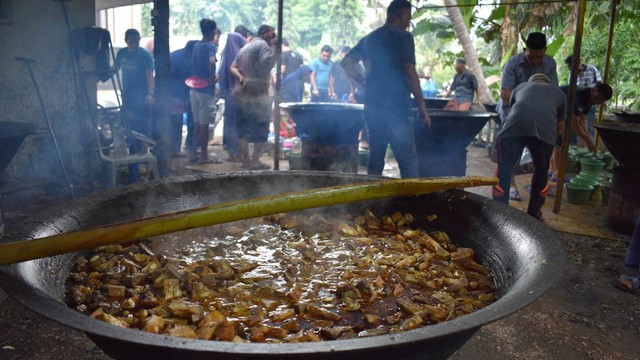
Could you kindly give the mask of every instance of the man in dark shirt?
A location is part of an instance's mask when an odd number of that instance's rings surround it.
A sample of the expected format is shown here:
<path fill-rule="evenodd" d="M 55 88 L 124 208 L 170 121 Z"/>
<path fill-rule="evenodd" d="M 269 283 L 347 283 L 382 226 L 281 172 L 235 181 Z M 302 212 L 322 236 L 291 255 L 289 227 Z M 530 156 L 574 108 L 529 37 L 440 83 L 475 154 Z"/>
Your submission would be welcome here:
<path fill-rule="evenodd" d="M 330 73 L 329 84 L 329 95 L 331 98 L 340 102 L 348 102 L 355 103 L 355 85 L 340 63 L 344 57 L 351 49 L 349 46 L 343 46 L 340 51 L 339 56 L 339 60 L 335 61 Z"/>
<path fill-rule="evenodd" d="M 286 39 L 282 39 L 281 67 L 281 74 L 283 80 L 290 74 L 297 70 L 301 66 L 303 65 L 303 60 L 301 56 L 297 53 L 289 48 L 289 44 Z"/>
<path fill-rule="evenodd" d="M 603 83 L 603 79 L 599 71 L 596 66 L 587 64 L 579 63 L 577 70 L 576 86 L 577 90 L 582 90 L 595 87 L 599 83 Z M 595 136 L 595 129 L 592 128 L 595 122 L 595 114 L 596 110 L 593 106 L 586 117 L 586 122 L 589 132 L 592 137 Z M 565 59 L 565 63 L 571 72 L 572 69 L 573 61 L 573 56 L 571 54 Z M 567 82 L 568 84 L 570 81 L 570 75 Z"/>
<path fill-rule="evenodd" d="M 194 138 L 189 160 L 192 162 L 204 163 L 221 162 L 217 157 L 210 157 L 208 151 L 209 129 L 209 124 L 213 124 L 215 121 L 216 102 L 215 97 L 215 84 L 217 80 L 216 71 L 216 48 L 214 41 L 216 34 L 216 22 L 211 19 L 201 19 L 200 26 L 203 37 L 199 42 L 194 45 L 192 57 L 193 75 L 199 79 L 204 86 L 197 86 L 191 89 L 190 94 L 190 100 L 194 116 Z"/>
<path fill-rule="evenodd" d="M 571 125 L 573 131 L 578 137 L 584 141 L 586 145 L 591 151 L 595 151 L 596 147 L 595 143 L 590 135 L 586 122 L 586 117 L 593 106 L 600 104 L 612 98 L 612 90 L 611 86 L 605 83 L 599 83 L 594 87 L 576 91 L 575 105 L 574 107 Z"/>
<path fill-rule="evenodd" d="M 189 106 L 189 94 L 190 90 L 185 81 L 192 73 L 192 59 L 193 47 L 199 41 L 195 40 L 191 40 L 186 43 L 185 47 L 171 52 L 170 57 L 170 73 L 171 85 L 170 92 L 171 96 L 170 101 L 171 123 L 171 148 L 174 154 L 179 153 L 180 149 L 182 135 L 183 117 Z"/>
<path fill-rule="evenodd" d="M 367 168 L 368 174 L 381 175 L 384 168 L 387 145 L 390 144 L 399 165 L 402 178 L 418 178 L 418 164 L 413 125 L 409 119 L 411 103 L 410 93 L 417 100 L 420 115 L 424 123 L 430 127 L 431 121 L 423 98 L 418 76 L 415 66 L 415 48 L 413 36 L 407 31 L 411 18 L 411 4 L 406 0 L 393 0 L 388 7 L 386 23 L 362 39 L 345 57 L 341 63 L 349 76 L 355 80 L 366 84 L 364 120 L 369 133 L 369 156 Z M 366 74 L 364 78 L 359 70 L 359 61 L 364 63 Z"/>

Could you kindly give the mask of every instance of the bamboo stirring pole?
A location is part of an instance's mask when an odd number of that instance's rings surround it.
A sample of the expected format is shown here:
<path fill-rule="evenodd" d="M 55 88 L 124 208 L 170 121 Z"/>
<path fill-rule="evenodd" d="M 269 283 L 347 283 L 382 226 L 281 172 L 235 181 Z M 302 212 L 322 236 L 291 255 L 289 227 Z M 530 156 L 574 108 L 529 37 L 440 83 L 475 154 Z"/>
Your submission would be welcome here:
<path fill-rule="evenodd" d="M 219 224 L 273 214 L 360 201 L 392 197 L 415 196 L 442 190 L 493 185 L 497 184 L 497 179 L 482 177 L 457 177 L 436 179 L 397 179 L 320 188 L 224 203 L 205 207 L 169 213 L 151 217 L 41 238 L 0 244 L 0 266 L 30 260 L 107 245 L 119 244 L 178 231 Z"/>

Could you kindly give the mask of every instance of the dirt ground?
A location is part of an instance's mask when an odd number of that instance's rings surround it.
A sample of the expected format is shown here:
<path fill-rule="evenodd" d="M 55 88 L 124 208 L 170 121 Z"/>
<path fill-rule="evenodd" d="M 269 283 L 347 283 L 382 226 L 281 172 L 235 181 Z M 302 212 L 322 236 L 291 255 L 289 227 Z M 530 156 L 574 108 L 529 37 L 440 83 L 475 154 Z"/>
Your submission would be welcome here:
<path fill-rule="evenodd" d="M 534 303 L 503 319 L 484 326 L 457 352 L 453 355 L 452 359 L 620 359 L 640 359 L 640 296 L 628 294 L 614 288 L 612 284 L 619 274 L 627 272 L 622 265 L 629 238 L 621 234 L 618 240 L 603 239 L 560 232 L 555 232 L 567 251 L 568 261 L 565 271 L 557 275 L 557 283 Z M 23 307 L 15 299 L 9 298 L 0 303 L 0 359 L 71 359 L 110 359 L 82 333 L 55 323 Z M 28 216 L 29 212 L 47 204 L 46 198 L 54 203 L 56 199 L 43 194 L 39 206 L 24 208 L 18 216 Z"/>

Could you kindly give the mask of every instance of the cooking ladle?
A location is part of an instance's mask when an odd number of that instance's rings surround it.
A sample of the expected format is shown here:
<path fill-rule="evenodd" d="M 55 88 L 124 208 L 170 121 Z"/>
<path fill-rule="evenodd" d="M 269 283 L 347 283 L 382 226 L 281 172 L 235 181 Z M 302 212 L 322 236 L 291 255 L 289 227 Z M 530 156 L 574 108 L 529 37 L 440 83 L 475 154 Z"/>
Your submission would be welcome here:
<path fill-rule="evenodd" d="M 121 244 L 150 237 L 174 232 L 274 214 L 366 200 L 379 199 L 391 197 L 416 196 L 432 192 L 451 189 L 493 185 L 497 184 L 498 179 L 472 176 L 430 179 L 395 179 L 342 185 L 267 196 L 230 202 L 175 212 L 72 232 L 35 239 L 24 240 L 0 244 L 0 266 L 30 260 L 107 245 Z"/>

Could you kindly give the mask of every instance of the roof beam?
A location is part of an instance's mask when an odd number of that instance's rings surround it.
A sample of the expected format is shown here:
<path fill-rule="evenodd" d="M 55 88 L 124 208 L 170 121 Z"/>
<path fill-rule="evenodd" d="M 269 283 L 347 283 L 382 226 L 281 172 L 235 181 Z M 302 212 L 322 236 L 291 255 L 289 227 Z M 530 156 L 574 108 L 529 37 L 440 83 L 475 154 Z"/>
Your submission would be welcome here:
<path fill-rule="evenodd" d="M 152 2 L 151 0 L 95 0 L 95 5 L 96 11 L 130 5 L 140 4 Z"/>

